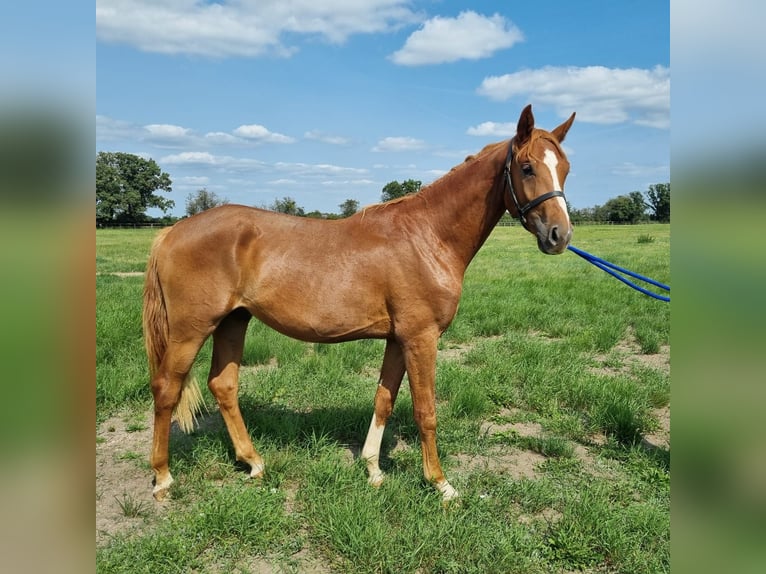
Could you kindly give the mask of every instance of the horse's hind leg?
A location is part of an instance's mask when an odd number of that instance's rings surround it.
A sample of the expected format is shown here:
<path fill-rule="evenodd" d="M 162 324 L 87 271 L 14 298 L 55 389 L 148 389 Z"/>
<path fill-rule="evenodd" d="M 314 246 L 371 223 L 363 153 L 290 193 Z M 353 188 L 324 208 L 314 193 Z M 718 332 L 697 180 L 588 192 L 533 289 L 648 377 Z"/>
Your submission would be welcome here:
<path fill-rule="evenodd" d="M 250 317 L 249 313 L 243 309 L 234 311 L 224 318 L 213 333 L 213 352 L 208 385 L 217 401 L 235 450 L 236 459 L 249 465 L 251 469 L 250 477 L 259 477 L 263 474 L 264 466 L 263 459 L 255 450 L 244 423 L 239 406 L 238 395 L 238 374 L 244 347 L 245 334 Z"/>
<path fill-rule="evenodd" d="M 207 336 L 181 343 L 169 343 L 161 364 L 151 381 L 151 385 L 154 401 L 154 424 L 151 463 L 155 476 L 153 492 L 155 499 L 160 500 L 164 499 L 173 480 L 169 470 L 168 461 L 169 438 L 173 411 L 180 399 L 184 382 L 188 375 L 197 353 Z"/>
<path fill-rule="evenodd" d="M 405 370 L 403 354 L 400 346 L 395 340 L 389 340 L 386 345 L 379 383 L 376 393 L 374 411 L 367 436 L 360 456 L 367 462 L 368 483 L 376 487 L 383 483 L 384 476 L 379 466 L 379 458 L 383 435 L 387 421 L 391 414 Z"/>

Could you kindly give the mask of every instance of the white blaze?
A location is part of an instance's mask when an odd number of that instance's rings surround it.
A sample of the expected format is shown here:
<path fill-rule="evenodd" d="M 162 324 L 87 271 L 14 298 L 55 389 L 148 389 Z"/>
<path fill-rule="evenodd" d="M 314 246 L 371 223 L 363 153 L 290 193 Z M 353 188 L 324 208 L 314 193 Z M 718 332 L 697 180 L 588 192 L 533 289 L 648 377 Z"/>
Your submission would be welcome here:
<path fill-rule="evenodd" d="M 551 175 L 553 186 L 553 191 L 563 191 L 558 176 L 556 168 L 558 164 L 558 159 L 555 153 L 551 149 L 546 149 L 543 158 L 543 162 L 548 168 Z M 565 200 L 561 197 L 556 197 L 555 199 L 565 214 L 567 214 L 567 220 L 568 218 L 568 214 Z"/>

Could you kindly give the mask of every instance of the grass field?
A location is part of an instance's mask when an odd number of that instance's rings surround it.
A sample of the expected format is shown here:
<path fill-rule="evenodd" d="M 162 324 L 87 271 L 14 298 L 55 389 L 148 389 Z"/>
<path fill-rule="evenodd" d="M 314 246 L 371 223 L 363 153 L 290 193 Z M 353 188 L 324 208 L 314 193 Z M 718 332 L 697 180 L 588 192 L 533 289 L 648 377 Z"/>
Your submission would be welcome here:
<path fill-rule="evenodd" d="M 370 418 L 384 342 L 364 341 L 332 345 L 307 344 L 286 338 L 251 321 L 241 373 L 241 406 L 254 443 L 267 461 L 267 477 L 255 484 L 234 461 L 232 448 L 211 395 L 205 390 L 210 412 L 191 436 L 174 432 L 171 438 L 171 468 L 176 479 L 169 504 L 152 502 L 149 462 L 151 398 L 140 327 L 142 276 L 114 274 L 142 271 L 155 230 L 97 230 L 97 567 L 99 572 L 499 572 L 542 573 L 570 571 L 652 573 L 669 571 L 669 341 L 670 305 L 641 295 L 570 253 L 553 258 L 539 253 L 532 237 L 518 227 L 496 229 L 467 272 L 459 314 L 441 340 L 437 374 L 438 445 L 447 476 L 462 495 L 460 502 L 443 510 L 440 495 L 424 484 L 409 391 L 404 384 L 384 438 L 381 465 L 388 479 L 377 491 L 368 486 L 359 452 Z M 670 226 L 663 225 L 577 227 L 573 244 L 622 266 L 670 284 Z M 211 347 L 207 344 L 194 366 L 197 378 L 206 379 Z"/>

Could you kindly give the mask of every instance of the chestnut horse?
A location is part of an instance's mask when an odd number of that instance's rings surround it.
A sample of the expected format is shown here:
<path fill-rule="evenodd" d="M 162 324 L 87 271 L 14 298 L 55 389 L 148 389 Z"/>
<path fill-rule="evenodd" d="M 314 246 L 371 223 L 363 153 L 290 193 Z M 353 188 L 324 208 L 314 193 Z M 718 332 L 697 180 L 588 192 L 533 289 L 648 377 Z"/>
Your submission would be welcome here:
<path fill-rule="evenodd" d="M 566 248 L 573 234 L 562 190 L 570 166 L 561 146 L 576 114 L 550 132 L 535 128 L 531 105 L 521 112 L 515 136 L 508 142 L 492 143 L 416 194 L 374 206 L 342 220 L 329 221 L 295 217 L 243 206 L 223 205 L 181 221 L 158 235 L 151 249 L 144 289 L 143 325 L 154 401 L 154 432 L 151 462 L 155 474 L 154 497 L 162 500 L 173 480 L 168 467 L 169 434 L 173 415 L 185 431 L 191 429 L 202 395 L 189 376 L 194 359 L 208 336 L 214 337 L 208 386 L 217 401 L 239 461 L 249 464 L 251 477 L 261 477 L 265 463 L 252 444 L 238 405 L 238 374 L 248 322 L 253 316 L 281 333 L 304 341 L 328 343 L 367 338 L 387 340 L 371 422 L 361 455 L 366 461 L 369 483 L 377 487 L 384 479 L 378 463 L 382 437 L 405 371 L 408 377 L 421 445 L 424 477 L 448 500 L 458 495 L 442 471 L 436 448 L 435 373 L 438 339 L 456 316 L 465 270 L 506 209 L 536 238 L 541 252 L 560 255 Z"/>

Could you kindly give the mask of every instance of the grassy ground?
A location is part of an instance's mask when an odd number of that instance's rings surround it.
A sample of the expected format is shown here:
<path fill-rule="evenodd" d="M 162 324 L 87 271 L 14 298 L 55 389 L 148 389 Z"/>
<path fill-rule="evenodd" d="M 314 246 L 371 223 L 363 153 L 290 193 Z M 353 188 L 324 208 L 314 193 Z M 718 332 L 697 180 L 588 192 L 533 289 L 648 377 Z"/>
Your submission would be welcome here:
<path fill-rule="evenodd" d="M 417 433 L 406 383 L 384 437 L 382 467 L 389 479 L 378 491 L 366 485 L 363 462 L 356 459 L 369 423 L 383 342 L 364 341 L 333 345 L 310 345 L 284 338 L 256 322 L 251 322 L 241 373 L 241 405 L 252 439 L 267 461 L 267 477 L 259 484 L 252 483 L 235 463 L 231 445 L 209 393 L 211 412 L 190 437 L 176 432 L 171 436 L 172 501 L 161 506 L 150 501 L 151 473 L 146 459 L 150 440 L 150 397 L 140 327 L 142 277 L 112 274 L 142 270 L 154 230 L 97 230 L 97 567 L 100 572 L 342 571 L 347 572 L 663 572 L 669 570 L 669 305 L 637 293 L 574 255 L 544 256 L 520 228 L 497 228 L 468 271 L 458 317 L 440 341 L 437 380 L 440 453 L 449 479 L 462 494 L 460 503 L 443 510 L 439 495 L 423 484 Z M 669 225 L 577 227 L 573 245 L 669 284 Z M 211 351 L 205 346 L 194 368 L 198 379 L 205 380 Z"/>

